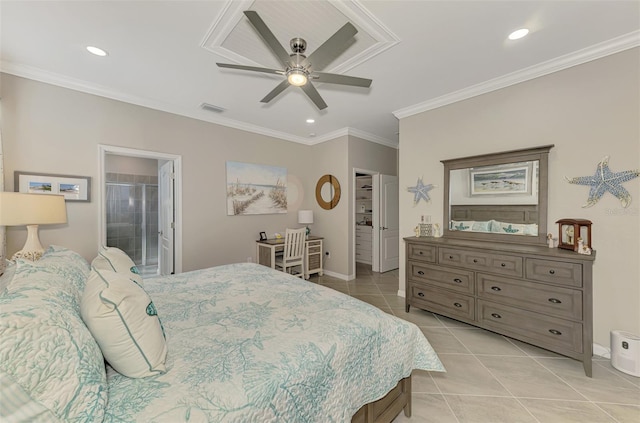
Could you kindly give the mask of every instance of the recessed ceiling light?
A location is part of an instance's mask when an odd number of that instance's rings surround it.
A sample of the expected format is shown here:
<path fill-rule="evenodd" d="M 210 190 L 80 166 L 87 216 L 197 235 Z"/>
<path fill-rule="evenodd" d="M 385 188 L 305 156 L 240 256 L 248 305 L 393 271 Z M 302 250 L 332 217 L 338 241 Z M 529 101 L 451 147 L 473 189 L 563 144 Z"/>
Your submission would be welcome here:
<path fill-rule="evenodd" d="M 307 119 L 306 118 L 306 123 L 309 123 L 310 124 L 315 122 L 315 120 L 311 118 Z"/>
<path fill-rule="evenodd" d="M 86 49 L 91 53 L 95 55 L 103 57 L 108 55 L 108 53 L 104 50 L 94 46 L 87 46 Z"/>
<path fill-rule="evenodd" d="M 521 28 L 523 29 L 519 29 L 511 33 L 508 37 L 511 40 L 516 40 L 525 37 L 529 32 L 530 31 L 526 28 Z"/>

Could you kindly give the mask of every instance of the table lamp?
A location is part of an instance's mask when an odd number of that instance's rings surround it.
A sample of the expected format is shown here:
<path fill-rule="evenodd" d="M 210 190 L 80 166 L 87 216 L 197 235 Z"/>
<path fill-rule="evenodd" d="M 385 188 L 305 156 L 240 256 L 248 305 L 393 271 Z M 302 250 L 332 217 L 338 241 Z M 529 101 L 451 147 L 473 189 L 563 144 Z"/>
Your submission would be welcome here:
<path fill-rule="evenodd" d="M 313 211 L 311 210 L 299 210 L 298 213 L 298 223 L 301 224 L 307 225 L 306 228 L 306 236 L 308 237 L 310 233 L 310 229 L 307 224 L 313 224 Z"/>
<path fill-rule="evenodd" d="M 12 260 L 22 258 L 34 261 L 40 259 L 45 251 L 38 238 L 38 225 L 67 223 L 67 219 L 65 199 L 63 195 L 43 194 L 33 194 L 10 192 L 0 192 L 0 226 L 27 226 L 27 239 L 24 247 L 13 255 Z"/>

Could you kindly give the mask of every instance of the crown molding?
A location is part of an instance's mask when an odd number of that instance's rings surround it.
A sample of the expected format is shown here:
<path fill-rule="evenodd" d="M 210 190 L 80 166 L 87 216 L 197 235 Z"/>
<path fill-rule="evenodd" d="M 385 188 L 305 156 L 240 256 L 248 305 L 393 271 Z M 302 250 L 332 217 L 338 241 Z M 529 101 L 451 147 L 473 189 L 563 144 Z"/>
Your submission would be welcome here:
<path fill-rule="evenodd" d="M 199 108 L 194 110 L 188 110 L 172 105 L 115 91 L 106 87 L 32 67 L 24 65 L 20 65 L 0 60 L 0 72 L 41 82 L 73 90 L 135 105 L 165 112 L 236 129 L 306 145 L 312 145 L 335 139 L 344 135 L 353 135 L 369 141 L 397 148 L 396 143 L 387 139 L 355 129 L 346 127 L 316 138 L 303 137 L 231 119 L 216 116 Z"/>
<path fill-rule="evenodd" d="M 629 49 L 640 46 L 640 30 L 638 30 L 612 39 L 530 67 L 496 78 L 411 106 L 394 111 L 393 114 L 399 119 L 405 118 L 423 112 L 441 107 L 513 85 L 543 76 Z"/>

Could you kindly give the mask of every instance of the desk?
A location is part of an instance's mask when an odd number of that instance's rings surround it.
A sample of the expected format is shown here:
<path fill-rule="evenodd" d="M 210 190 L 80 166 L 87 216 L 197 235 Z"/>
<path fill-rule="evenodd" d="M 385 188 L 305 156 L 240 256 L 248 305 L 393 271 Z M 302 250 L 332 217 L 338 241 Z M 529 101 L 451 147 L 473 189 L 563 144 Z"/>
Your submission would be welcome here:
<path fill-rule="evenodd" d="M 323 274 L 322 245 L 323 241 L 322 237 L 310 235 L 305 242 L 304 271 L 304 275 L 305 279 L 309 279 L 310 274 L 318 273 L 321 277 Z M 284 238 L 279 239 L 270 239 L 263 241 L 256 241 L 257 262 L 268 267 L 275 268 L 275 259 L 276 251 L 283 251 L 284 247 Z"/>

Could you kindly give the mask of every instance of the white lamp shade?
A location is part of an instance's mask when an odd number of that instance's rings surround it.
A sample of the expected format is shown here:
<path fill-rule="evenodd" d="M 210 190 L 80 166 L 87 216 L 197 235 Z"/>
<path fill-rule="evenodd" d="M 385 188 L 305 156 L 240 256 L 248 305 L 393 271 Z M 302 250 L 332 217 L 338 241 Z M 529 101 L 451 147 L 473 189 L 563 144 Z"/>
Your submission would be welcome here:
<path fill-rule="evenodd" d="M 9 192 L 0 192 L 0 225 L 7 226 L 39 225 L 52 224 L 59 224 L 67 222 L 67 217 L 65 199 L 63 195 L 45 194 L 33 194 Z"/>
<path fill-rule="evenodd" d="M 298 213 L 298 223 L 301 224 L 312 224 L 313 222 L 313 211 L 311 210 L 299 210 Z"/>

